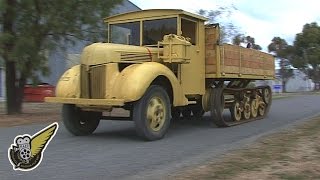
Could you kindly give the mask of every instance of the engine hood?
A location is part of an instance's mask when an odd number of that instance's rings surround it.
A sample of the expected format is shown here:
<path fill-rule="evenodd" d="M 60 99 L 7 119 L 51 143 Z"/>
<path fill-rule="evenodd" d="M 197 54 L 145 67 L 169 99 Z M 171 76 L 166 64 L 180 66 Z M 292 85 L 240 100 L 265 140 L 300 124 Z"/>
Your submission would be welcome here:
<path fill-rule="evenodd" d="M 108 43 L 94 43 L 84 48 L 84 49 L 81 56 L 81 64 L 91 65 L 95 65 L 109 63 L 114 62 L 112 63 L 119 62 L 143 62 L 158 61 L 158 53 L 159 49 L 158 48 L 154 48 L 137 46 L 118 44 Z"/>

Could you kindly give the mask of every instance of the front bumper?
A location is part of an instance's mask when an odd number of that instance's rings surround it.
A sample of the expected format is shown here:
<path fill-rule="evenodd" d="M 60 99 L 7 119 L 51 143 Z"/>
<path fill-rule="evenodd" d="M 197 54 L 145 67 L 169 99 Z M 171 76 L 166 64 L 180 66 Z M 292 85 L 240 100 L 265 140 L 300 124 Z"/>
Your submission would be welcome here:
<path fill-rule="evenodd" d="M 122 99 L 94 99 L 76 98 L 71 98 L 53 97 L 46 97 L 45 100 L 45 102 L 55 103 L 70 104 L 80 105 L 95 106 L 124 106 L 124 100 Z"/>

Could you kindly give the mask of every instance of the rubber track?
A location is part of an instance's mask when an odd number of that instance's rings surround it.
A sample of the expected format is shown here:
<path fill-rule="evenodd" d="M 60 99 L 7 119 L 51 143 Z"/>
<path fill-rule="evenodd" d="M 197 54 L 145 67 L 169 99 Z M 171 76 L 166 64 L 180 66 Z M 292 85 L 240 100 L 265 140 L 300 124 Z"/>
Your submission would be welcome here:
<path fill-rule="evenodd" d="M 229 122 L 225 121 L 223 117 L 223 113 L 224 107 L 221 106 L 221 104 L 224 104 L 224 99 L 222 95 L 225 90 L 229 92 L 233 92 L 232 91 L 236 92 L 248 90 L 254 90 L 251 88 L 252 89 L 228 88 L 214 88 L 213 91 L 213 95 L 211 98 L 211 102 L 213 102 L 211 108 L 211 117 L 213 118 L 213 122 L 219 127 L 228 127 L 237 125 L 249 122 L 256 120 L 262 119 L 266 117 L 270 109 L 272 102 L 272 98 L 270 98 L 269 103 L 266 108 L 265 112 L 263 116 L 259 116 L 255 118 L 253 118 L 246 120 L 235 121 Z M 253 89 L 261 89 L 268 88 L 270 93 L 271 91 L 271 90 L 269 86 L 260 86 Z"/>

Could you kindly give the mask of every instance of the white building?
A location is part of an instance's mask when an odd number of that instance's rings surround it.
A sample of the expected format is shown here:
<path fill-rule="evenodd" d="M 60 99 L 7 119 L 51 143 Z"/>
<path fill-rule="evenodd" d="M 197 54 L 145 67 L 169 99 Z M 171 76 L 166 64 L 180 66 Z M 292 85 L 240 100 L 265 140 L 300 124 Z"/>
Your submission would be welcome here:
<path fill-rule="evenodd" d="M 294 75 L 287 81 L 286 86 L 286 91 L 289 92 L 300 92 L 313 91 L 315 85 L 312 81 L 312 80 L 308 78 L 306 74 L 301 71 L 297 69 L 296 69 L 292 71 Z M 279 70 L 277 68 L 276 73 L 276 79 L 271 81 L 256 81 L 256 85 L 267 85 L 271 86 L 274 93 L 281 93 L 282 91 L 282 82 L 281 78 L 279 74 Z"/>
<path fill-rule="evenodd" d="M 289 92 L 294 92 L 309 91 L 313 91 L 315 85 L 312 81 L 312 80 L 308 78 L 306 74 L 301 71 L 297 70 L 292 71 L 294 72 L 294 76 L 289 79 L 286 85 L 286 91 Z"/>

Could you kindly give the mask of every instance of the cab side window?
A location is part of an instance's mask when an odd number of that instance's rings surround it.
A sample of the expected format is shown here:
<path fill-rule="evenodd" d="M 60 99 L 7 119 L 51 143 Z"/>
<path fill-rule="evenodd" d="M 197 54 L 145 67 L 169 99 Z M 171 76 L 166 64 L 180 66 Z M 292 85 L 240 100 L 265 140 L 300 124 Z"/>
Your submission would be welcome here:
<path fill-rule="evenodd" d="M 186 19 L 181 19 L 181 24 L 182 36 L 187 37 L 185 38 L 189 38 L 192 40 L 190 41 L 194 46 L 196 43 L 196 32 L 197 26 L 196 22 L 191 21 Z"/>

